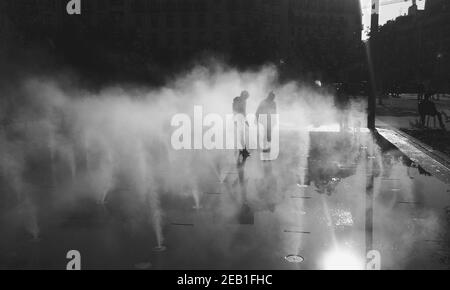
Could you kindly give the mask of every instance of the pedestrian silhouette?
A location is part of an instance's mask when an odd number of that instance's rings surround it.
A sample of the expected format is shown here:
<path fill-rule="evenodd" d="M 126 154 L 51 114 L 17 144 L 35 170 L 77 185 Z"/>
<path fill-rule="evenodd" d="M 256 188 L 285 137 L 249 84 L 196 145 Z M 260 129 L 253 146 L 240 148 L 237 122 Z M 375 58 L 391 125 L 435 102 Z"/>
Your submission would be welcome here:
<path fill-rule="evenodd" d="M 272 140 L 272 130 L 274 125 L 276 125 L 276 120 L 274 116 L 277 112 L 277 108 L 275 100 L 275 94 L 271 91 L 269 94 L 259 105 L 256 112 L 256 120 L 258 127 L 258 132 L 261 132 L 262 136 L 261 135 L 262 142 L 261 146 L 264 153 L 270 152 L 270 144 Z"/>
<path fill-rule="evenodd" d="M 426 94 L 424 100 L 420 102 L 419 101 L 418 109 L 420 117 L 420 120 L 422 127 L 429 126 L 429 123 L 431 123 L 431 116 L 433 119 L 434 123 L 434 127 L 436 127 L 436 118 L 439 122 L 439 124 L 441 129 L 445 129 L 445 125 L 442 119 L 442 115 L 437 109 L 435 103 L 430 100 L 431 96 L 430 94 Z"/>
<path fill-rule="evenodd" d="M 238 158 L 246 159 L 251 155 L 247 149 L 247 142 L 246 142 L 248 134 L 248 129 L 249 125 L 246 116 L 246 102 L 250 95 L 247 91 L 242 91 L 240 96 L 234 98 L 232 106 L 234 116 L 234 120 L 235 136 L 237 136 L 238 142 L 239 156 Z"/>
<path fill-rule="evenodd" d="M 338 111 L 339 125 L 341 130 L 347 128 L 348 126 L 348 112 L 350 104 L 349 87 L 347 83 L 342 83 L 337 89 L 337 91 L 335 95 L 335 105 Z"/>
<path fill-rule="evenodd" d="M 417 90 L 418 90 L 418 101 L 421 101 L 424 97 L 425 89 L 425 85 L 423 83 L 419 83 Z"/>

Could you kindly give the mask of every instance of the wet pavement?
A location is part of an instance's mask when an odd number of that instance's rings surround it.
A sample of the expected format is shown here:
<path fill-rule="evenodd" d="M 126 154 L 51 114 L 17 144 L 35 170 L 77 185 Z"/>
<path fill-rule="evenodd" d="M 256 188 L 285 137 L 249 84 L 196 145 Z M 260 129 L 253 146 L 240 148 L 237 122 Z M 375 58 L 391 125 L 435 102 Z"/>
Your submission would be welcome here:
<path fill-rule="evenodd" d="M 384 128 L 377 128 L 378 133 L 386 140 L 391 143 L 408 156 L 413 161 L 420 164 L 424 169 L 445 183 L 450 184 L 450 158 L 446 155 L 440 152 L 412 137 L 401 131 L 394 129 L 389 126 L 384 126 Z"/>
<path fill-rule="evenodd" d="M 105 203 L 100 203 L 87 192 L 73 190 L 76 184 L 54 187 L 47 172 L 50 166 L 38 162 L 39 171 L 29 169 L 40 187 L 28 201 L 16 202 L 15 197 L 7 196 L 8 189 L 2 185 L 2 205 L 0 209 L 0 269 L 66 269 L 66 253 L 70 250 L 79 250 L 83 269 L 337 269 L 364 269 L 368 266 L 367 253 L 373 250 L 380 252 L 380 269 L 448 269 L 450 262 L 450 186 L 433 176 L 417 163 L 409 159 L 394 147 L 378 142 L 369 133 L 303 132 L 293 130 L 282 132 L 279 159 L 269 162 L 263 162 L 256 151 L 246 160 L 237 160 L 236 154 L 230 151 L 213 160 L 196 175 L 196 186 L 185 189 L 186 194 L 176 194 L 160 189 L 157 200 L 138 197 L 125 182 L 120 182 L 106 194 Z M 61 195 L 70 196 L 62 205 L 56 202 Z"/>

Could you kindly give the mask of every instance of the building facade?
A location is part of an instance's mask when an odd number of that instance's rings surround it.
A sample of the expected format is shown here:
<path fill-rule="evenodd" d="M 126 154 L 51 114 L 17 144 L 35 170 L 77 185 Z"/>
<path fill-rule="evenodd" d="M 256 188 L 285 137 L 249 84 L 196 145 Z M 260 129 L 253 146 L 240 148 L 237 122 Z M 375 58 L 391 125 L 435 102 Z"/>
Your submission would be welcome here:
<path fill-rule="evenodd" d="M 380 68 L 383 73 L 379 75 L 383 82 L 384 86 L 399 85 L 405 86 L 407 88 L 416 87 L 418 83 L 423 83 L 435 90 L 445 91 L 449 91 L 450 72 L 450 3 L 446 0 L 427 0 L 425 10 L 421 11 L 416 9 L 413 4 L 409 10 L 409 14 L 398 18 L 382 26 L 377 36 L 376 44 L 376 48 L 380 55 Z"/>

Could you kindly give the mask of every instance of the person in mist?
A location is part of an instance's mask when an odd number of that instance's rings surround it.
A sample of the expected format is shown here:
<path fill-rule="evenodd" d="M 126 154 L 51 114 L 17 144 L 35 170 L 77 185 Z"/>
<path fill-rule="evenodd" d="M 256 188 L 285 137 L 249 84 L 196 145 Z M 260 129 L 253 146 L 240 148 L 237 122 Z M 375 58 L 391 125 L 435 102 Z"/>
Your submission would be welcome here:
<path fill-rule="evenodd" d="M 239 154 L 244 160 L 250 156 L 246 143 L 249 125 L 249 124 L 246 118 L 246 102 L 250 95 L 247 91 L 242 91 L 240 96 L 234 98 L 232 107 L 234 116 L 235 134 L 237 137 L 239 144 Z"/>
<path fill-rule="evenodd" d="M 258 132 L 261 132 L 262 136 L 261 137 L 262 143 L 261 145 L 264 153 L 270 152 L 270 144 L 272 140 L 272 130 L 274 125 L 276 125 L 276 120 L 273 115 L 277 114 L 277 108 L 275 100 L 275 96 L 274 92 L 270 92 L 269 94 L 259 105 L 256 112 L 256 121 L 258 128 Z"/>
<path fill-rule="evenodd" d="M 348 118 L 350 102 L 349 89 L 348 84 L 344 83 L 342 83 L 337 89 L 337 91 L 335 95 L 335 105 L 338 111 L 339 125 L 341 130 L 343 129 L 347 129 L 348 127 Z"/>

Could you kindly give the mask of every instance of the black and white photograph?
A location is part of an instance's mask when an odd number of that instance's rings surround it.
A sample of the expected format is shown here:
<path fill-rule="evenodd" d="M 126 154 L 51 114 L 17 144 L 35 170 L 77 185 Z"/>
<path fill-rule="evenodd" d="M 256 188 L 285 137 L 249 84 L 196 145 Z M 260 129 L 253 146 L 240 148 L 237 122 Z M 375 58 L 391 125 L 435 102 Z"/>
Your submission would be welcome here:
<path fill-rule="evenodd" d="M 450 270 L 450 0 L 0 0 L 0 270 L 134 270 L 173 275 L 166 278 L 167 287 L 190 286 L 201 288 L 247 286 L 259 289 L 277 287 L 282 272 L 296 273 L 300 270 Z"/>

